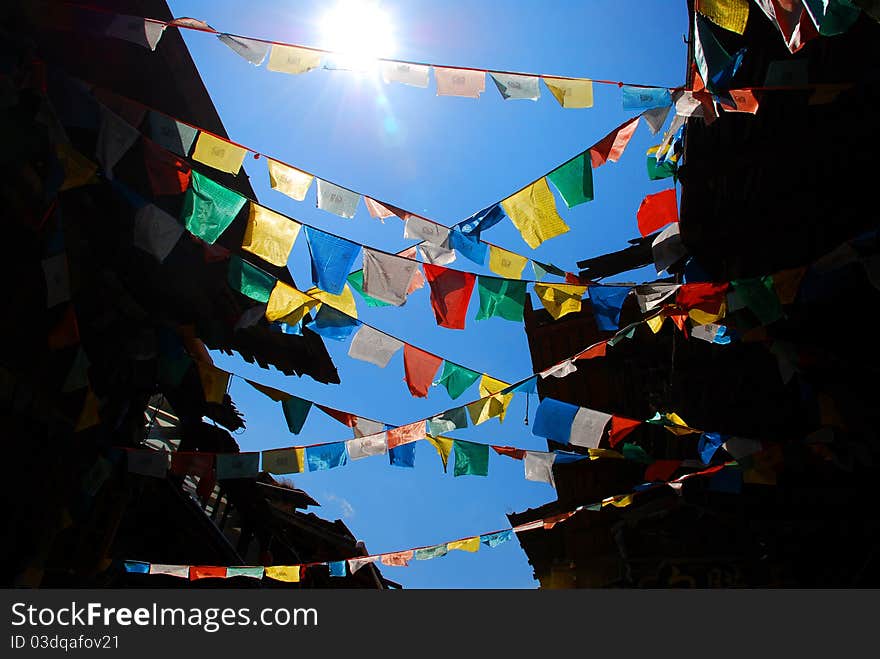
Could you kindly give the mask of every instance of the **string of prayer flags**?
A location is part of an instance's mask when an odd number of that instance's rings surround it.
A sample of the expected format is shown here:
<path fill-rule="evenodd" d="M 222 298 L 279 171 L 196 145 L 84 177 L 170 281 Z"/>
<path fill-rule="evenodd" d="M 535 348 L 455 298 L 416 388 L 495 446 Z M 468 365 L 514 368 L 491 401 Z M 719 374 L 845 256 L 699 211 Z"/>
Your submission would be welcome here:
<path fill-rule="evenodd" d="M 697 0 L 695 7 L 696 11 L 724 29 L 743 35 L 744 33 L 749 13 L 749 0 Z"/>
<path fill-rule="evenodd" d="M 428 66 L 408 63 L 388 61 L 381 61 L 381 68 L 383 80 L 386 84 L 396 82 L 412 86 L 423 88 L 427 88 L 429 83 L 429 77 L 430 67 Z"/>
<path fill-rule="evenodd" d="M 639 109 L 643 110 L 666 107 L 672 105 L 672 100 L 670 92 L 667 88 L 658 88 L 624 85 L 621 87 L 622 97 L 622 105 L 624 110 L 630 110 Z"/>
<path fill-rule="evenodd" d="M 589 149 L 593 168 L 597 168 L 607 161 L 617 162 L 623 153 L 638 125 L 641 115 L 639 115 L 629 120 L 618 127 Z"/>
<path fill-rule="evenodd" d="M 362 325 L 356 334 L 349 348 L 348 354 L 353 358 L 368 362 L 383 368 L 387 365 L 393 355 L 404 346 L 403 342 L 387 335 L 367 325 Z"/>
<path fill-rule="evenodd" d="M 354 217 L 361 195 L 357 193 L 319 178 L 317 181 L 317 208 L 334 214 L 343 218 L 350 219 Z"/>
<path fill-rule="evenodd" d="M 414 397 L 426 397 L 436 374 L 443 360 L 442 358 L 405 343 L 404 348 L 404 359 L 405 379 L 410 392 Z"/>
<path fill-rule="evenodd" d="M 647 195 L 642 201 L 637 212 L 637 219 L 640 232 L 642 236 L 647 236 L 670 223 L 678 221 L 677 195 L 675 189 L 671 188 L 660 192 Z"/>
<path fill-rule="evenodd" d="M 455 451 L 454 476 L 470 475 L 487 476 L 488 472 L 489 445 L 481 444 L 455 439 L 453 443 Z"/>
<path fill-rule="evenodd" d="M 478 98 L 485 89 L 485 71 L 478 71 L 434 66 L 434 71 L 438 96 L 458 96 L 472 98 Z"/>
<path fill-rule="evenodd" d="M 534 76 L 496 73 L 490 72 L 490 75 L 503 98 L 506 100 L 515 99 L 524 99 L 537 101 L 540 96 L 539 85 L 539 78 Z"/>
<path fill-rule="evenodd" d="M 246 202 L 245 198 L 237 193 L 216 183 L 198 172 L 193 170 L 189 189 L 184 198 L 181 213 L 182 221 L 189 232 L 210 244 L 214 243 L 233 220 Z"/>
<path fill-rule="evenodd" d="M 270 184 L 273 189 L 278 191 L 297 201 L 303 201 L 315 176 L 306 173 L 270 158 L 266 158 L 269 174 Z"/>
<path fill-rule="evenodd" d="M 363 248 L 363 287 L 366 294 L 374 298 L 395 306 L 402 306 L 406 301 L 409 287 L 418 266 L 417 262 L 405 258 L 376 251 L 368 248 Z"/>
<path fill-rule="evenodd" d="M 247 61 L 256 66 L 260 66 L 264 60 L 269 50 L 270 44 L 252 39 L 225 34 L 218 34 L 218 39 L 227 46 Z"/>
<path fill-rule="evenodd" d="M 469 302 L 476 279 L 476 274 L 450 269 L 426 263 L 423 268 L 430 287 L 432 308 L 438 325 L 452 329 L 464 329 Z"/>
<path fill-rule="evenodd" d="M 231 288 L 258 302 L 265 303 L 269 301 L 277 280 L 275 277 L 257 268 L 241 258 L 237 255 L 231 255 L 227 268 L 227 280 Z"/>
<path fill-rule="evenodd" d="M 341 294 L 356 259 L 361 249 L 360 245 L 305 225 L 305 231 L 311 259 L 311 270 L 312 282 L 319 288 L 332 294 L 337 295 Z"/>
<path fill-rule="evenodd" d="M 507 279 L 521 279 L 525 267 L 528 262 L 527 258 L 503 249 L 494 245 L 489 245 L 489 269 L 496 274 Z"/>
<path fill-rule="evenodd" d="M 440 378 L 433 384 L 444 386 L 452 399 L 456 399 L 475 382 L 481 375 L 476 372 L 447 360 L 443 365 L 443 371 Z"/>
<path fill-rule="evenodd" d="M 321 471 L 343 466 L 347 463 L 346 442 L 332 442 L 334 443 L 322 444 L 305 448 L 306 459 L 309 471 Z"/>
<path fill-rule="evenodd" d="M 567 314 L 580 311 L 582 298 L 588 287 L 566 284 L 534 284 L 534 290 L 544 307 L 555 321 Z"/>
<path fill-rule="evenodd" d="M 555 199 L 548 186 L 546 178 L 541 178 L 530 185 L 501 202 L 504 210 L 529 246 L 534 249 L 547 240 L 568 232 L 570 229 L 558 214 Z"/>
<path fill-rule="evenodd" d="M 593 286 L 588 289 L 597 326 L 600 331 L 617 331 L 619 327 L 620 314 L 623 304 L 631 289 L 627 287 L 601 286 Z"/>
<path fill-rule="evenodd" d="M 305 448 L 283 448 L 263 451 L 261 455 L 262 469 L 267 472 L 279 475 L 304 472 L 306 467 Z"/>
<path fill-rule="evenodd" d="M 589 108 L 593 106 L 593 85 L 592 80 L 586 79 L 578 79 L 556 78 L 543 77 L 542 79 L 561 107 L 574 109 L 577 108 Z"/>
<path fill-rule="evenodd" d="M 273 44 L 269 56 L 267 67 L 269 71 L 293 74 L 300 74 L 305 73 L 321 66 L 323 57 L 321 53 L 301 47 Z"/>
<path fill-rule="evenodd" d="M 578 156 L 557 168 L 548 174 L 546 178 L 552 182 L 562 197 L 568 208 L 572 208 L 580 204 L 593 200 L 594 194 L 592 172 L 592 161 L 588 161 L 586 151 Z"/>
<path fill-rule="evenodd" d="M 206 132 L 200 132 L 192 156 L 193 160 L 200 162 L 215 169 L 235 175 L 239 172 L 248 151 L 228 141 L 214 136 Z"/>
<path fill-rule="evenodd" d="M 317 305 L 318 301 L 283 282 L 278 280 L 271 292 L 265 313 L 267 322 L 281 321 L 294 326 L 301 321 L 309 311 Z"/>
<path fill-rule="evenodd" d="M 555 482 L 552 468 L 556 458 L 556 454 L 536 451 L 526 451 L 523 461 L 525 479 L 532 481 L 548 483 L 555 488 Z"/>
<path fill-rule="evenodd" d="M 516 281 L 480 275 L 476 278 L 480 304 L 475 320 L 482 320 L 496 316 L 515 322 L 523 322 L 526 291 L 526 281 Z"/>

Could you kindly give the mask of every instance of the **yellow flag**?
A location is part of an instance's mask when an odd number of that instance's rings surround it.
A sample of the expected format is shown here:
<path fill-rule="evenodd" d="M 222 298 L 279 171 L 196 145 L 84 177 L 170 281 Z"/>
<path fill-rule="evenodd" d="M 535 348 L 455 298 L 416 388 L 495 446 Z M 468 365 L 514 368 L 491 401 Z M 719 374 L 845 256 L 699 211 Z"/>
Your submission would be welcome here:
<path fill-rule="evenodd" d="M 523 271 L 528 261 L 528 259 L 490 244 L 490 250 L 489 267 L 491 271 L 503 277 L 511 279 L 520 279 Z"/>
<path fill-rule="evenodd" d="M 608 459 L 623 459 L 624 457 L 620 452 L 608 449 L 592 448 L 588 448 L 588 455 L 591 460 L 599 459 L 603 458 Z"/>
<path fill-rule="evenodd" d="M 322 53 L 303 48 L 273 44 L 268 62 L 267 69 L 271 71 L 282 72 L 292 74 L 301 74 L 321 66 L 322 60 Z"/>
<path fill-rule="evenodd" d="M 612 497 L 609 503 L 616 507 L 624 507 L 628 506 L 632 503 L 633 499 L 633 494 L 629 494 L 624 496 Z"/>
<path fill-rule="evenodd" d="M 477 552 L 480 547 L 480 536 L 476 536 L 464 540 L 460 540 L 447 543 L 447 550 L 460 550 L 470 552 Z"/>
<path fill-rule="evenodd" d="M 529 246 L 534 249 L 547 240 L 568 232 L 570 229 L 558 214 L 555 199 L 547 183 L 546 178 L 541 178 L 519 192 L 502 201 L 502 207 Z"/>
<path fill-rule="evenodd" d="M 306 294 L 353 318 L 357 318 L 357 310 L 354 297 L 348 284 L 345 284 L 342 293 L 338 295 L 331 294 L 316 287 L 309 289 Z"/>
<path fill-rule="evenodd" d="M 308 313 L 310 309 L 316 306 L 319 302 L 311 297 L 279 280 L 276 284 L 270 296 L 265 314 L 267 321 L 272 322 L 278 320 L 282 320 L 288 324 L 295 325 Z"/>
<path fill-rule="evenodd" d="M 245 231 L 242 248 L 249 252 L 254 254 L 275 265 L 283 267 L 287 265 L 287 261 L 295 241 L 301 229 L 300 224 L 264 207 L 251 203 L 248 223 Z"/>
<path fill-rule="evenodd" d="M 692 308 L 688 312 L 689 317 L 698 325 L 702 325 L 710 323 L 716 323 L 727 315 L 727 305 L 725 300 L 720 306 L 717 314 L 708 313 L 696 308 Z"/>
<path fill-rule="evenodd" d="M 196 362 L 204 392 L 204 397 L 207 402 L 222 403 L 229 383 L 230 374 L 210 364 L 203 362 Z"/>
<path fill-rule="evenodd" d="M 64 180 L 59 190 L 63 191 L 99 181 L 95 176 L 98 166 L 68 144 L 59 143 L 56 148 L 56 153 L 64 171 Z"/>
<path fill-rule="evenodd" d="M 665 320 L 665 316 L 661 315 L 657 315 L 647 320 L 648 325 L 654 334 L 657 334 L 661 329 L 663 325 Z"/>
<path fill-rule="evenodd" d="M 741 35 L 744 33 L 749 13 L 749 0 L 698 0 L 696 7 L 698 12 L 719 26 Z"/>
<path fill-rule="evenodd" d="M 243 148 L 204 132 L 200 132 L 192 157 L 194 160 L 219 170 L 233 174 L 237 174 L 241 167 L 247 150 Z"/>
<path fill-rule="evenodd" d="M 444 469 L 444 473 L 447 469 L 448 459 L 453 447 L 453 440 L 445 437 L 428 435 L 426 438 L 435 448 L 442 461 Z"/>
<path fill-rule="evenodd" d="M 499 417 L 499 421 L 503 422 L 506 411 L 513 397 L 513 393 L 499 394 L 498 392 L 511 385 L 483 374 L 480 383 L 479 392 L 482 399 L 466 406 L 473 425 L 478 425 L 491 418 Z"/>
<path fill-rule="evenodd" d="M 563 108 L 588 108 L 593 106 L 593 85 L 591 80 L 585 79 L 571 79 L 543 78 L 545 84 Z"/>
<path fill-rule="evenodd" d="M 250 385 L 274 401 L 279 402 L 290 399 L 292 395 L 286 392 L 248 380 L 246 380 Z"/>
<path fill-rule="evenodd" d="M 665 414 L 665 418 L 671 423 L 675 425 L 671 426 L 666 426 L 666 429 L 673 434 L 679 436 L 697 433 L 701 431 L 688 427 L 686 422 L 679 416 L 675 412 Z"/>
<path fill-rule="evenodd" d="M 265 576 L 276 580 L 295 583 L 300 581 L 300 565 L 294 565 L 292 566 L 266 566 L 264 574 Z"/>
<path fill-rule="evenodd" d="M 274 160 L 267 158 L 268 168 L 271 187 L 276 190 L 298 201 L 303 201 L 314 178 L 314 176 Z"/>
<path fill-rule="evenodd" d="M 587 290 L 586 286 L 559 284 L 535 284 L 534 289 L 542 304 L 554 319 L 558 319 L 569 313 L 581 311 L 581 299 Z"/>

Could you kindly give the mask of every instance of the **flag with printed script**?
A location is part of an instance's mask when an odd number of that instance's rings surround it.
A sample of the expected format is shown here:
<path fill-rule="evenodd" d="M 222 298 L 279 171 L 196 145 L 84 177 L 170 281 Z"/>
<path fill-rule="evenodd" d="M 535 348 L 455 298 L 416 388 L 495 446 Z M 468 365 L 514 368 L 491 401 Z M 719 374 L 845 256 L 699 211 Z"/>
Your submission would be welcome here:
<path fill-rule="evenodd" d="M 669 106 L 673 103 L 669 90 L 665 88 L 649 87 L 641 87 L 625 85 L 621 88 L 623 109 L 627 110 L 640 109 L 644 110 Z"/>
<path fill-rule="evenodd" d="M 148 115 L 148 124 L 151 138 L 159 146 L 180 156 L 186 157 L 198 133 L 196 129 L 179 122 L 172 118 L 155 111 L 150 111 Z"/>
<path fill-rule="evenodd" d="M 593 84 L 591 79 L 556 78 L 544 77 L 542 79 L 547 87 L 551 92 L 558 102 L 564 108 L 589 108 L 593 106 Z"/>
<path fill-rule="evenodd" d="M 396 82 L 408 85 L 422 88 L 426 88 L 429 83 L 429 78 L 430 66 L 391 61 L 384 61 L 380 63 L 383 80 L 386 83 Z"/>
<path fill-rule="evenodd" d="M 489 267 L 491 271 L 502 277 L 510 279 L 521 279 L 523 270 L 528 262 L 527 258 L 506 250 L 502 248 L 491 245 L 489 249 Z"/>
<path fill-rule="evenodd" d="M 270 295 L 265 314 L 267 321 L 272 322 L 279 320 L 291 325 L 295 325 L 301 321 L 309 311 L 317 305 L 318 301 L 283 282 L 278 279 Z"/>
<path fill-rule="evenodd" d="M 607 424 L 612 415 L 582 407 L 580 407 L 574 417 L 571 427 L 569 442 L 570 444 L 589 448 L 598 448 L 600 442 Z"/>
<path fill-rule="evenodd" d="M 242 244 L 243 249 L 262 258 L 268 262 L 281 267 L 286 266 L 289 255 L 301 229 L 300 224 L 260 205 L 251 202 L 249 209 L 249 217 Z"/>
<path fill-rule="evenodd" d="M 478 98 L 485 89 L 485 80 L 486 72 L 469 70 L 440 67 L 435 66 L 434 71 L 438 96 L 459 96 L 471 98 Z"/>
<path fill-rule="evenodd" d="M 543 306 L 554 319 L 558 319 L 569 313 L 577 312 L 581 310 L 582 297 L 587 290 L 587 286 L 582 286 L 566 284 L 535 284 L 534 289 Z"/>
<path fill-rule="evenodd" d="M 306 460 L 309 471 L 315 471 L 326 470 L 338 467 L 343 466 L 347 463 L 347 455 L 345 442 L 336 442 L 315 446 L 306 447 Z"/>
<path fill-rule="evenodd" d="M 315 176 L 306 173 L 275 160 L 267 158 L 267 164 L 271 187 L 293 199 L 299 201 L 303 201 Z"/>
<path fill-rule="evenodd" d="M 593 286 L 588 289 L 597 326 L 600 331 L 616 331 L 619 327 L 620 313 L 624 302 L 631 289 L 623 286 Z"/>
<path fill-rule="evenodd" d="M 392 356 L 405 345 L 396 338 L 387 335 L 367 325 L 363 325 L 358 331 L 351 343 L 348 354 L 353 358 L 372 363 L 382 368 L 386 367 Z"/>
<path fill-rule="evenodd" d="M 478 279 L 478 289 L 480 306 L 475 319 L 480 320 L 496 316 L 515 322 L 522 322 L 526 295 L 526 282 L 485 276 L 480 275 Z"/>
<path fill-rule="evenodd" d="M 479 265 L 484 265 L 488 246 L 482 242 L 475 236 L 469 236 L 457 230 L 453 229 L 450 233 L 449 243 L 449 247 L 458 251 L 461 255 Z"/>
<path fill-rule="evenodd" d="M 387 448 L 392 449 L 396 447 L 418 441 L 425 438 L 426 434 L 426 427 L 424 421 L 418 421 L 406 425 L 389 429 L 386 433 Z"/>
<path fill-rule="evenodd" d="M 411 394 L 416 397 L 426 397 L 443 359 L 409 344 L 404 344 L 404 362 L 405 380 Z"/>
<path fill-rule="evenodd" d="M 265 58 L 270 46 L 269 43 L 252 39 L 224 34 L 219 34 L 218 39 L 236 53 L 255 66 L 259 66 Z"/>
<path fill-rule="evenodd" d="M 570 230 L 557 212 L 555 200 L 545 178 L 541 178 L 522 190 L 502 201 L 502 207 L 522 236 L 525 242 L 533 249 L 537 247 L 545 241 L 565 233 Z"/>
<path fill-rule="evenodd" d="M 592 172 L 592 162 L 587 157 L 586 151 L 551 172 L 546 178 L 552 182 L 559 192 L 568 208 L 572 208 L 580 204 L 593 200 L 594 196 Z"/>
<path fill-rule="evenodd" d="M 552 468 L 556 458 L 556 454 L 552 453 L 536 451 L 527 451 L 524 460 L 524 475 L 526 480 L 548 483 L 555 488 L 555 482 Z"/>
<path fill-rule="evenodd" d="M 355 438 L 346 442 L 347 449 L 350 459 L 357 460 L 373 456 L 385 454 L 387 452 L 386 433 L 383 431 L 377 433 Z"/>
<path fill-rule="evenodd" d="M 445 245 L 449 235 L 450 229 L 444 226 L 417 216 L 410 214 L 406 216 L 404 232 L 404 238 L 421 240 L 435 246 L 441 246 Z"/>
<path fill-rule="evenodd" d="M 221 171 L 233 174 L 238 174 L 248 150 L 236 145 L 205 132 L 200 132 L 192 155 L 192 159 Z"/>
<path fill-rule="evenodd" d="M 516 99 L 538 100 L 540 96 L 539 85 L 539 77 L 515 74 L 489 73 L 502 96 L 505 100 Z"/>
<path fill-rule="evenodd" d="M 418 267 L 418 263 L 412 260 L 376 251 L 368 248 L 363 248 L 364 292 L 374 298 L 396 306 L 402 305 L 406 302 L 409 286 L 415 272 Z"/>
<path fill-rule="evenodd" d="M 300 47 L 277 44 L 273 44 L 269 56 L 267 70 L 291 74 L 301 74 L 320 67 L 322 63 L 323 53 Z"/>
<path fill-rule="evenodd" d="M 243 260 L 238 255 L 232 254 L 228 262 L 227 271 L 227 280 L 231 288 L 259 302 L 268 302 L 276 282 L 275 277 Z"/>
<path fill-rule="evenodd" d="M 319 288 L 332 294 L 337 295 L 341 294 L 349 274 L 361 248 L 359 245 L 308 226 L 306 226 L 305 231 L 311 258 L 311 274 L 313 283 Z"/>
<path fill-rule="evenodd" d="M 212 245 L 233 220 L 246 202 L 245 198 L 237 193 L 222 186 L 193 170 L 190 187 L 185 196 L 181 212 L 181 218 L 188 231 Z"/>
<path fill-rule="evenodd" d="M 425 263 L 423 268 L 431 290 L 431 302 L 437 324 L 441 326 L 453 329 L 464 329 L 467 310 L 476 278 L 474 274 L 446 268 Z"/>
<path fill-rule="evenodd" d="M 496 203 L 479 211 L 457 225 L 461 232 L 467 236 L 479 238 L 482 232 L 498 224 L 505 216 L 500 204 Z"/>
<path fill-rule="evenodd" d="M 744 33 L 749 13 L 749 0 L 697 0 L 695 9 L 702 15 L 721 27 L 741 35 Z"/>
<path fill-rule="evenodd" d="M 317 208 L 321 209 L 347 219 L 350 219 L 354 217 L 361 195 L 357 193 L 321 179 L 317 179 Z"/>

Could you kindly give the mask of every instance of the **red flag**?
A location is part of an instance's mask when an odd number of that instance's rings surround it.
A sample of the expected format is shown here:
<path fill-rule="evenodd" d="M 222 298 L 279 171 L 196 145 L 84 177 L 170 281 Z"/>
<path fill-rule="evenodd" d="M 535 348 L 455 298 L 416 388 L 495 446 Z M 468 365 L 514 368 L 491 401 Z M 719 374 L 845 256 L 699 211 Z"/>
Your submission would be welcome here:
<path fill-rule="evenodd" d="M 593 168 L 597 168 L 607 161 L 617 162 L 637 128 L 641 115 L 639 115 L 623 124 L 610 133 L 599 142 L 589 149 Z"/>
<path fill-rule="evenodd" d="M 575 360 L 589 359 L 602 357 L 606 356 L 606 351 L 607 341 L 603 341 L 595 345 L 582 352 L 575 357 Z"/>
<path fill-rule="evenodd" d="M 315 405 L 325 413 L 341 423 L 349 427 L 354 427 L 357 417 L 349 413 L 321 405 Z"/>
<path fill-rule="evenodd" d="M 681 464 L 681 460 L 657 460 L 646 468 L 644 476 L 646 482 L 663 481 L 668 481 L 679 467 Z"/>
<path fill-rule="evenodd" d="M 190 452 L 177 452 L 173 453 L 170 468 L 171 473 L 181 476 L 185 476 L 189 474 L 203 478 L 211 474 L 214 462 L 214 453 Z"/>
<path fill-rule="evenodd" d="M 609 437 L 610 446 L 614 447 L 628 435 L 638 426 L 643 422 L 630 419 L 624 417 L 612 416 Z"/>
<path fill-rule="evenodd" d="M 409 344 L 404 344 L 404 358 L 405 380 L 412 395 L 418 397 L 426 397 L 430 387 L 443 359 Z"/>
<path fill-rule="evenodd" d="M 163 149 L 149 139 L 143 138 L 143 144 L 145 164 L 152 191 L 156 195 L 175 195 L 186 191 L 190 185 L 191 170 L 185 160 L 170 152 Z"/>
<path fill-rule="evenodd" d="M 637 219 L 640 232 L 642 236 L 646 236 L 672 222 L 678 221 L 678 214 L 676 190 L 672 188 L 658 193 L 647 195 L 641 203 L 637 212 Z"/>
<path fill-rule="evenodd" d="M 206 578 L 226 578 L 226 567 L 204 566 L 190 566 L 189 575 L 190 580 L 196 580 Z"/>
<path fill-rule="evenodd" d="M 514 459 L 521 460 L 525 458 L 526 452 L 525 450 L 506 446 L 498 446 L 492 445 L 493 450 L 498 454 L 506 456 Z"/>
<path fill-rule="evenodd" d="M 426 263 L 423 266 L 431 291 L 431 299 L 432 305 L 438 325 L 454 329 L 464 329 L 467 309 L 476 278 L 475 274 L 462 272 Z"/>
<path fill-rule="evenodd" d="M 729 287 L 729 283 L 696 282 L 682 285 L 676 293 L 676 303 L 685 310 L 696 308 L 708 314 L 715 314 L 719 313 L 721 306 L 726 301 L 726 294 Z"/>

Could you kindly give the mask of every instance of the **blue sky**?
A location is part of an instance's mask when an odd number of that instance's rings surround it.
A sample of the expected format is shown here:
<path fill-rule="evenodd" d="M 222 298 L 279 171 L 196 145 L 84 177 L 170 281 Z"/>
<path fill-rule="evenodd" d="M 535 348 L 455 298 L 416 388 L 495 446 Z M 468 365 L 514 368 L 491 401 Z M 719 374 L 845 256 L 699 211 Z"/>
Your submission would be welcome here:
<path fill-rule="evenodd" d="M 480 100 L 436 96 L 433 76 L 427 89 L 384 83 L 370 75 L 318 69 L 297 77 L 254 67 L 210 35 L 183 30 L 186 43 L 232 139 L 314 173 L 323 178 L 450 225 L 513 192 L 590 146 L 627 118 L 617 87 L 596 85 L 593 109 L 562 109 L 543 84 L 539 101 L 503 101 L 490 78 Z M 481 2 L 409 0 L 381 3 L 394 25 L 394 43 L 385 56 L 424 62 L 674 86 L 683 83 L 686 61 L 687 3 L 662 0 L 623 3 L 618 0 Z M 315 512 L 330 519 L 341 518 L 372 553 L 397 551 L 508 527 L 506 514 L 556 500 L 552 486 L 524 480 L 521 462 L 491 454 L 488 478 L 446 475 L 432 446 L 419 442 L 415 469 L 392 468 L 385 457 L 368 458 L 335 470 L 294 475 L 293 481 L 323 504 Z M 559 201 L 559 211 L 572 230 L 531 251 L 508 220 L 486 233 L 486 240 L 574 272 L 577 260 L 624 248 L 638 234 L 635 213 L 643 196 L 669 187 L 669 182 L 647 180 L 644 151 L 660 141 L 642 123 L 620 162 L 594 171 L 595 201 L 569 210 Z M 384 369 L 347 357 L 348 342 L 326 341 L 343 383 L 326 385 L 249 365 L 239 358 L 214 354 L 218 366 L 314 401 L 399 425 L 477 398 L 476 385 L 453 403 L 443 388 L 433 387 L 426 399 L 411 398 L 403 379 L 402 352 Z M 533 372 L 523 326 L 498 318 L 474 322 L 477 296 L 475 291 L 464 332 L 436 327 L 427 288 L 413 293 L 404 307 L 370 308 L 358 301 L 361 319 L 424 349 L 507 381 L 519 380 Z M 333 2 L 265 0 L 168 0 L 174 15 L 200 18 L 220 31 L 322 47 L 320 20 Z M 475 553 L 453 552 L 444 558 L 411 562 L 408 568 L 382 567 L 385 575 L 409 588 L 534 588 L 538 585 L 517 541 Z M 391 252 L 406 247 L 402 222 L 390 217 L 383 225 L 369 216 L 362 203 L 353 221 L 315 209 L 314 185 L 304 203 L 294 201 L 270 188 L 264 160 L 247 159 L 244 167 L 261 202 L 312 225 Z M 236 438 L 244 451 L 349 439 L 350 431 L 314 408 L 300 436 L 289 434 L 279 406 L 236 379 L 230 393 L 246 417 L 247 429 Z M 455 434 L 457 438 L 546 450 L 546 443 L 523 424 L 526 397 L 517 395 L 503 424 L 494 420 Z M 310 285 L 308 249 L 302 236 L 292 251 L 288 267 L 302 289 Z M 650 267 L 620 279 L 631 281 L 652 279 Z M 489 273 L 461 257 L 452 267 Z M 537 399 L 532 397 L 529 414 L 533 421 Z"/>

